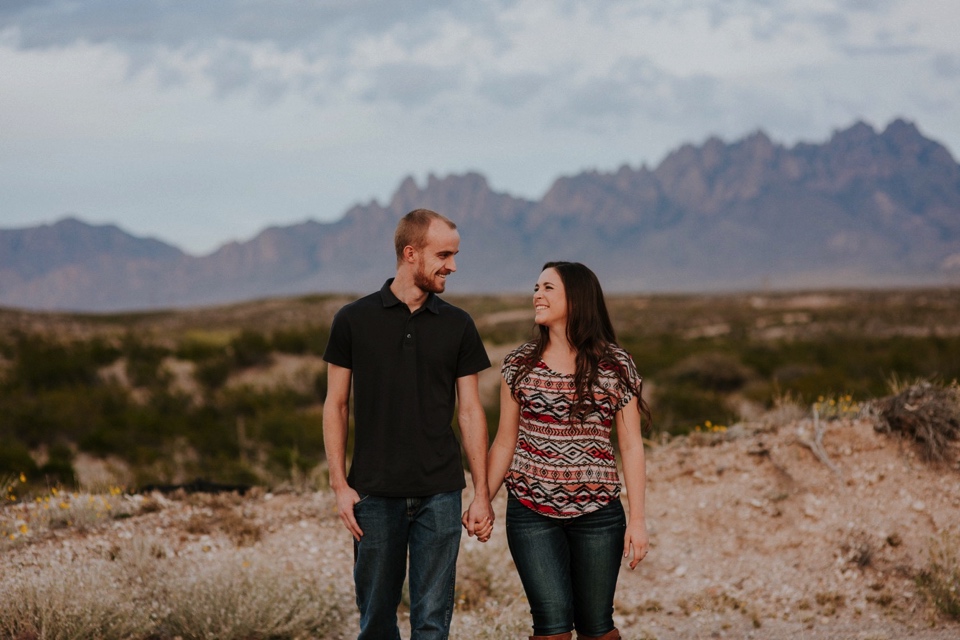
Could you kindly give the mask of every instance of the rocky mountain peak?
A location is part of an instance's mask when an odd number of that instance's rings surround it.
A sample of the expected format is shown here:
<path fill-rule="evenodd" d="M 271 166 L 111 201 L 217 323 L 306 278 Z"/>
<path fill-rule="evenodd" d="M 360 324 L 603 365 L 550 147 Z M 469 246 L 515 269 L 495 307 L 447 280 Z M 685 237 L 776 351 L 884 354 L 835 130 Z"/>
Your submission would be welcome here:
<path fill-rule="evenodd" d="M 558 178 L 538 202 L 495 191 L 482 174 L 429 175 L 421 186 L 412 176 L 403 179 L 386 207 L 374 202 L 354 206 L 335 222 L 312 221 L 267 229 L 248 241 L 232 243 L 207 256 L 193 257 L 159 241 L 133 237 L 112 225 L 89 225 L 75 218 L 27 229 L 0 230 L 0 304 L 43 308 L 108 309 L 190 305 L 316 291 L 365 291 L 379 286 L 393 270 L 392 234 L 398 218 L 413 208 L 428 207 L 451 217 L 461 229 L 463 261 L 452 286 L 458 292 L 516 290 L 546 259 L 580 259 L 591 266 L 611 291 L 703 291 L 769 287 L 849 287 L 960 283 L 960 167 L 947 150 L 906 120 L 895 120 L 879 133 L 863 121 L 835 133 L 823 144 L 801 143 L 787 149 L 760 130 L 729 144 L 716 137 L 678 148 L 653 169 L 625 164 L 610 172 L 592 170 Z"/>

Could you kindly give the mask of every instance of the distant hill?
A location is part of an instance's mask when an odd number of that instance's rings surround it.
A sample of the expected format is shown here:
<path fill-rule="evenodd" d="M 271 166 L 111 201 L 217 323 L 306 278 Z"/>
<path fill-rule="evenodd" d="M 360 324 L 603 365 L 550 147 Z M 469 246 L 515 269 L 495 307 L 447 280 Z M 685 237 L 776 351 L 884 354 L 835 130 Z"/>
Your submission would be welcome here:
<path fill-rule="evenodd" d="M 338 220 L 267 228 L 249 241 L 228 243 L 207 256 L 195 257 L 155 240 L 136 238 L 113 226 L 91 226 L 70 217 L 53 225 L 0 231 L 0 305 L 41 309 L 109 310 L 204 305 L 261 297 L 316 292 L 363 292 L 377 287 L 393 272 L 392 235 L 397 219 L 412 208 L 431 207 L 456 220 L 462 232 L 459 270 L 449 287 L 455 293 L 529 290 L 543 261 L 558 259 L 581 260 L 596 270 L 609 291 L 699 291 L 960 284 L 960 166 L 944 146 L 923 136 L 912 123 L 897 119 L 879 133 L 863 122 L 837 132 L 824 144 L 779 145 L 761 131 L 730 144 L 713 137 L 700 146 L 686 145 L 667 156 L 655 169 L 623 167 L 613 172 L 587 172 L 557 180 L 539 202 L 492 191 L 484 177 L 475 173 L 429 178 L 423 187 L 407 177 L 386 205 L 375 202 L 351 208 Z"/>

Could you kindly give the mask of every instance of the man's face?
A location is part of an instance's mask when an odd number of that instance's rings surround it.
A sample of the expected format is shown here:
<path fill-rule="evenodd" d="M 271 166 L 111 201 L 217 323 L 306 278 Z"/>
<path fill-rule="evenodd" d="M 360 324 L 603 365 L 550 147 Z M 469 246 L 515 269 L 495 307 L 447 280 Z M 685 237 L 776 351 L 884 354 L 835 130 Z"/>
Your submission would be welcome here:
<path fill-rule="evenodd" d="M 456 271 L 455 255 L 459 252 L 459 234 L 456 229 L 452 229 L 444 222 L 435 219 L 431 224 L 426 235 L 424 247 L 418 251 L 418 258 L 417 269 L 414 275 L 414 284 L 424 292 L 441 293 L 445 290 L 446 276 Z"/>

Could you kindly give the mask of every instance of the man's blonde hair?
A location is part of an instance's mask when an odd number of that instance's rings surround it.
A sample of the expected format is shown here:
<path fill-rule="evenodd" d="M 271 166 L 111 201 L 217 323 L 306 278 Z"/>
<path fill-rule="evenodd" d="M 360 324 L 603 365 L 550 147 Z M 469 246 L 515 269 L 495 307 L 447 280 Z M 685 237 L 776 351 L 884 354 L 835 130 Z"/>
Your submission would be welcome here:
<path fill-rule="evenodd" d="M 418 250 L 423 248 L 426 243 L 426 236 L 431 223 L 435 220 L 439 220 L 447 224 L 450 229 L 457 229 L 456 224 L 444 216 L 434 211 L 422 208 L 411 211 L 400 220 L 396 228 L 394 240 L 398 265 L 402 259 L 403 251 L 406 246 L 411 246 Z"/>

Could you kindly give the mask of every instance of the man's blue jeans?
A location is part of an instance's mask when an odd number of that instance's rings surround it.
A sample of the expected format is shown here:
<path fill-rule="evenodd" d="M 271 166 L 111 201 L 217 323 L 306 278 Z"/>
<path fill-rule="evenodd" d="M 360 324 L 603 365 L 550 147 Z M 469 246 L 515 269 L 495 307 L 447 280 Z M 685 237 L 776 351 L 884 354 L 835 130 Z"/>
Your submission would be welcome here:
<path fill-rule="evenodd" d="M 397 608 L 400 603 L 409 549 L 409 577 L 411 640 L 442 640 L 447 638 L 455 600 L 455 573 L 461 533 L 461 491 L 416 498 L 398 498 L 361 495 L 361 500 L 354 505 L 354 515 L 364 535 L 354 543 L 354 573 L 357 601 L 360 612 L 360 633 L 357 640 L 399 640 L 400 636 L 397 624 Z"/>
<path fill-rule="evenodd" d="M 580 635 L 600 636 L 614 629 L 613 614 L 614 595 L 621 562 L 626 521 L 622 503 L 616 501 L 592 513 L 568 519 L 551 518 L 537 513 L 521 504 L 511 494 L 507 502 L 506 529 L 509 547 L 530 605 L 535 635 L 550 635 L 564 633 L 575 628 Z"/>

